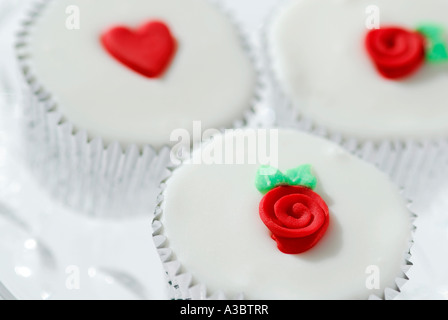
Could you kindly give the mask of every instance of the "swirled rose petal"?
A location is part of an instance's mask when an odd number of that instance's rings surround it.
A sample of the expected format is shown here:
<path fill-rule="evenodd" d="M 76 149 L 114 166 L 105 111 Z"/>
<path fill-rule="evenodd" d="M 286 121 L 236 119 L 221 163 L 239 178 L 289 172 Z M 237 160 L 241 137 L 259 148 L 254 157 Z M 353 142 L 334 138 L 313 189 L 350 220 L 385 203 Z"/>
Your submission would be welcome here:
<path fill-rule="evenodd" d="M 326 218 L 324 210 L 319 205 L 314 202 L 313 198 L 300 194 L 292 194 L 281 198 L 274 204 L 274 214 L 283 225 L 279 225 L 269 222 L 267 226 L 276 235 L 289 238 L 291 237 L 295 238 L 308 236 L 316 232 L 324 223 Z M 301 204 L 307 208 L 307 214 L 311 217 L 307 220 L 310 222 L 304 226 L 299 223 L 291 223 L 293 219 L 298 222 L 300 219 L 295 218 L 292 214 L 293 208 L 295 204 Z M 289 220 L 286 216 L 290 213 Z"/>
<path fill-rule="evenodd" d="M 409 76 L 418 70 L 425 60 L 425 39 L 420 33 L 403 29 L 399 27 L 388 27 L 386 28 L 376 29 L 372 30 L 367 34 L 365 44 L 368 52 L 380 74 L 386 78 L 391 79 L 400 79 Z"/>
<path fill-rule="evenodd" d="M 305 187 L 297 186 L 281 186 L 270 191 L 263 199 L 260 204 L 260 216 L 263 222 L 272 233 L 272 237 L 277 243 L 279 250 L 288 254 L 298 254 L 307 251 L 316 245 L 326 232 L 329 224 L 329 212 L 328 207 L 323 199 L 315 192 Z"/>
<path fill-rule="evenodd" d="M 304 228 L 308 226 L 312 223 L 314 219 L 309 208 L 303 204 L 297 202 L 293 197 L 287 201 L 280 201 L 288 197 L 284 197 L 276 203 L 274 211 L 276 216 L 283 225 L 283 226 L 288 228 L 295 229 Z"/>

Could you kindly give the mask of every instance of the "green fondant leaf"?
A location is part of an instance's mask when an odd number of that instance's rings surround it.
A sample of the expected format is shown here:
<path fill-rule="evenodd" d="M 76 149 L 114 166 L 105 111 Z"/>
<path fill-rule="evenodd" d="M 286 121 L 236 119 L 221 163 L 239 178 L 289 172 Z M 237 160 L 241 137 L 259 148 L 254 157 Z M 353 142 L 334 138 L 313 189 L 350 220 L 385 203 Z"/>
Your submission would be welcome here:
<path fill-rule="evenodd" d="M 431 63 L 435 63 L 444 62 L 448 61 L 448 47 L 446 39 L 446 34 L 444 28 L 438 25 L 432 24 L 422 24 L 417 28 L 417 32 L 421 33 L 425 37 L 427 41 L 426 56 L 426 60 Z"/>
<path fill-rule="evenodd" d="M 263 194 L 265 194 L 271 190 L 281 185 L 302 186 L 315 190 L 317 183 L 317 179 L 312 173 L 312 165 L 303 165 L 296 168 L 288 170 L 284 173 L 276 168 L 269 166 L 264 166 L 260 167 L 257 173 L 256 178 L 255 184 L 257 189 Z"/>
<path fill-rule="evenodd" d="M 444 32 L 445 32 L 443 27 L 439 25 L 433 24 L 420 24 L 417 28 L 416 30 L 420 33 L 421 33 L 426 37 L 434 41 L 434 40 L 438 40 L 442 37 L 443 37 Z"/>
<path fill-rule="evenodd" d="M 257 173 L 256 180 L 255 184 L 257 189 L 263 194 L 265 194 L 274 188 L 278 186 L 283 185 L 289 183 L 286 177 L 281 171 L 276 168 L 268 166 L 263 166 L 259 168 Z"/>
<path fill-rule="evenodd" d="M 286 177 L 287 176 L 291 183 L 291 185 L 299 185 L 307 187 L 313 190 L 316 188 L 317 182 L 317 178 L 313 175 L 312 170 L 312 166 L 308 164 L 309 165 L 303 165 L 293 169 L 291 169 L 285 172 Z"/>
<path fill-rule="evenodd" d="M 427 59 L 432 62 L 438 62 L 447 61 L 448 59 L 448 52 L 446 44 L 442 43 L 438 43 L 433 45 L 433 47 L 431 51 L 427 53 Z"/>

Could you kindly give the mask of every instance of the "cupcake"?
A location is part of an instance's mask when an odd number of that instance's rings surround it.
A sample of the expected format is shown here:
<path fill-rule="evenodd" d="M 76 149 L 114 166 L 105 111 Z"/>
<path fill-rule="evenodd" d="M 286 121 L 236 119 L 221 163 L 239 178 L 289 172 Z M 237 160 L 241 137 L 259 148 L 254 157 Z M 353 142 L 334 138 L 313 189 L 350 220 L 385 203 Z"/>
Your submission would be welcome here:
<path fill-rule="evenodd" d="M 157 176 L 169 158 L 166 148 L 174 144 L 172 132 L 180 128 L 192 133 L 194 121 L 200 121 L 203 129 L 232 127 L 243 120 L 251 108 L 257 86 L 257 77 L 247 45 L 230 18 L 208 0 L 139 0 L 123 1 L 117 0 L 77 1 L 75 6 L 70 0 L 49 0 L 39 2 L 26 21 L 17 46 L 19 58 L 26 83 L 25 90 L 24 113 L 30 125 L 34 158 L 40 156 L 39 166 L 43 167 L 51 162 L 47 170 L 55 180 L 56 190 L 83 204 L 89 202 L 98 203 L 97 199 L 107 193 L 104 203 L 113 198 L 122 198 L 132 185 L 135 190 L 141 190 L 146 178 Z M 80 191 L 67 190 L 72 186 Z"/>
<path fill-rule="evenodd" d="M 447 63 L 448 59 L 447 42 L 448 23 L 444 13 L 448 8 L 448 3 L 436 0 L 420 0 L 412 1 L 400 0 L 348 1 L 326 0 L 289 0 L 273 16 L 267 28 L 266 40 L 271 72 L 280 97 L 288 106 L 287 118 L 292 110 L 296 116 L 293 122 L 312 131 L 324 132 L 326 136 L 338 135 L 342 139 L 354 139 L 360 143 L 392 141 L 433 141 L 448 137 L 448 112 L 442 94 L 448 83 Z"/>
<path fill-rule="evenodd" d="M 363 299 L 387 296 L 396 289 L 396 283 L 402 283 L 412 236 L 411 214 L 397 187 L 387 176 L 370 164 L 350 154 L 332 142 L 293 130 L 260 130 L 233 130 L 217 136 L 203 148 L 195 151 L 191 159 L 176 169 L 166 183 L 153 225 L 155 242 L 173 288 L 173 298 L 182 299 L 229 298 L 294 300 L 299 299 Z"/>

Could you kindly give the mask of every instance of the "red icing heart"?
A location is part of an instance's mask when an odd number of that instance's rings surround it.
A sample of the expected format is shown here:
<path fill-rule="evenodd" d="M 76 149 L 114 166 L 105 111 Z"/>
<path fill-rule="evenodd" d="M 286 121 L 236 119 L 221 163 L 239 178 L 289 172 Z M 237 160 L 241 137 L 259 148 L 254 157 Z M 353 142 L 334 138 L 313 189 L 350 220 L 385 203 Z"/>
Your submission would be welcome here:
<path fill-rule="evenodd" d="M 170 64 L 174 57 L 177 47 L 176 41 L 167 25 L 160 21 L 152 21 L 142 25 L 138 30 L 132 30 L 124 26 L 116 26 L 111 28 L 102 34 L 101 41 L 105 49 L 116 59 L 129 68 L 142 75 L 149 78 L 158 78 L 162 76 Z"/>
<path fill-rule="evenodd" d="M 388 79 L 399 79 L 409 76 L 418 70 L 424 62 L 425 56 L 425 39 L 419 32 L 410 31 L 397 27 L 388 27 L 379 29 L 372 30 L 367 34 L 366 41 L 366 47 L 369 54 L 381 75 Z"/>

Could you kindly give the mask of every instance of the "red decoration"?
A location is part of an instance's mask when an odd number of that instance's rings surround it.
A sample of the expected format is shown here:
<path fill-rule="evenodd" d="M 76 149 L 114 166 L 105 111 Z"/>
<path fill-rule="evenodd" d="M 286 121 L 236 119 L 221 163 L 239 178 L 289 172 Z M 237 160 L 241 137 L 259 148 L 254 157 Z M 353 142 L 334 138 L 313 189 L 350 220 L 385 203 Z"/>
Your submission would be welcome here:
<path fill-rule="evenodd" d="M 167 25 L 159 21 L 152 21 L 145 24 L 136 30 L 132 30 L 124 26 L 115 26 L 103 33 L 101 37 L 101 41 L 105 49 L 116 59 L 131 69 L 148 78 L 157 78 L 161 77 L 168 67 L 174 57 L 177 48 L 177 44 Z"/>
<path fill-rule="evenodd" d="M 367 35 L 366 40 L 366 48 L 381 75 L 388 79 L 400 79 L 409 76 L 418 70 L 424 62 L 425 58 L 425 39 L 423 35 L 417 32 L 409 31 L 399 27 L 388 27 L 384 28 L 371 30 Z"/>
<path fill-rule="evenodd" d="M 276 241 L 280 251 L 287 254 L 299 254 L 307 251 L 314 247 L 321 239 L 324 235 L 328 228 L 330 219 L 328 207 L 323 199 L 311 189 L 300 186 L 282 186 L 269 191 L 261 201 L 259 209 L 261 219 L 272 234 L 272 239 Z"/>

